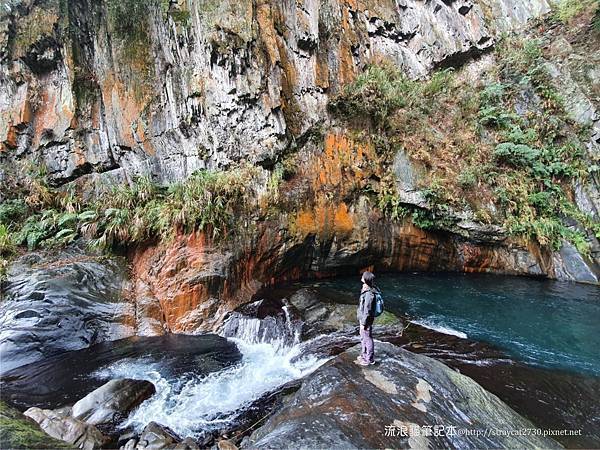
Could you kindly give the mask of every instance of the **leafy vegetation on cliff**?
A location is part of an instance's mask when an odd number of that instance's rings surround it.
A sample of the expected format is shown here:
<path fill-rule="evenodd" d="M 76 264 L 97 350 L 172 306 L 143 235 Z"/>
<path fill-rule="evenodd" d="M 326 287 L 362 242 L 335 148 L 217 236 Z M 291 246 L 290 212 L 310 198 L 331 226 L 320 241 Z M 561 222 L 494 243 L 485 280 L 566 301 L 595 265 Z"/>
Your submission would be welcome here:
<path fill-rule="evenodd" d="M 598 27 L 598 16 L 600 9 L 598 0 L 564 0 L 557 2 L 554 6 L 556 18 L 563 23 L 568 24 L 586 14 L 595 14 L 595 18 L 593 22 L 594 27 Z"/>
<path fill-rule="evenodd" d="M 28 175 L 19 179 L 4 180 L 3 191 L 12 194 L 0 204 L 0 251 L 5 258 L 15 253 L 17 246 L 26 246 L 29 250 L 66 245 L 81 236 L 88 238 L 91 245 L 105 249 L 156 240 L 168 240 L 179 232 L 205 231 L 214 238 L 223 237 L 228 229 L 232 228 L 243 209 L 253 206 L 247 197 L 249 180 L 255 173 L 249 166 L 225 172 L 199 171 L 182 183 L 173 184 L 167 187 L 157 185 L 146 177 L 139 178 L 130 184 L 114 186 L 92 201 L 85 201 L 72 190 L 61 190 L 53 188 L 47 184 L 44 172 L 37 169 L 30 169 Z"/>
<path fill-rule="evenodd" d="M 428 82 L 411 81 L 393 66 L 371 66 L 332 102 L 331 107 L 354 127 L 369 127 L 382 164 L 390 166 L 392 157 L 399 151 L 405 152 L 430 175 L 430 181 L 420 187 L 429 208 L 403 203 L 391 184 L 380 183 L 377 201 L 381 209 L 393 219 L 410 216 L 414 224 L 422 228 L 451 228 L 456 219 L 453 211 L 471 211 L 478 222 L 501 224 L 510 234 L 536 240 L 540 245 L 558 249 L 563 239 L 570 241 L 583 253 L 588 253 L 589 247 L 583 227 L 600 237 L 600 225 L 578 210 L 570 195 L 573 182 L 584 181 L 595 166 L 585 161 L 580 137 L 588 133 L 568 118 L 562 98 L 554 87 L 540 42 L 534 39 L 523 41 L 506 37 L 497 48 L 497 62 L 492 71 L 481 81 L 468 80 L 447 70 L 435 73 Z M 568 226 L 578 222 L 579 227 Z"/>
<path fill-rule="evenodd" d="M 83 199 L 68 189 L 54 189 L 45 182 L 45 174 L 37 169 L 4 191 L 12 193 L 0 206 L 0 252 L 5 260 L 18 252 L 18 246 L 30 248 L 61 246 L 85 235 L 95 246 L 110 248 L 154 240 L 169 239 L 178 232 L 206 231 L 214 237 L 223 237 L 243 215 L 244 210 L 261 209 L 264 219 L 290 212 L 290 232 L 314 233 L 325 239 L 350 234 L 355 227 L 352 206 L 359 197 L 367 193 L 392 220 L 409 220 L 419 228 L 455 230 L 459 214 L 480 223 L 502 225 L 508 232 L 556 250 L 565 238 L 585 253 L 588 247 L 585 228 L 599 235 L 600 225 L 578 210 L 572 200 L 572 184 L 586 180 L 598 166 L 595 161 L 586 161 L 581 142 L 589 133 L 568 119 L 562 97 L 555 88 L 544 48 L 537 39 L 517 40 L 507 36 L 496 45 L 495 61 L 476 74 L 439 70 L 426 81 L 410 80 L 392 65 L 371 65 L 330 102 L 331 110 L 348 125 L 348 130 L 327 130 L 315 125 L 313 134 L 307 132 L 302 139 L 310 143 L 297 154 L 292 147 L 271 173 L 253 185 L 261 185 L 266 194 L 248 193 L 248 180 L 261 168 L 239 168 L 226 172 L 199 172 L 184 182 L 166 188 L 143 177 L 105 193 L 98 199 Z M 150 41 L 152 14 L 174 14 L 176 6 L 162 0 L 124 1 L 107 1 L 108 25 L 123 52 L 133 61 L 131 67 L 145 77 L 151 75 Z M 418 193 L 423 201 L 407 202 L 399 195 L 391 164 L 399 151 L 408 156 L 427 176 Z M 554 20 L 569 24 L 593 13 L 593 2 L 562 1 Z M 88 79 L 75 80 L 77 98 L 85 100 Z M 33 32 L 23 34 L 27 46 L 35 37 Z M 217 3 L 213 4 L 204 14 L 218 14 Z"/>

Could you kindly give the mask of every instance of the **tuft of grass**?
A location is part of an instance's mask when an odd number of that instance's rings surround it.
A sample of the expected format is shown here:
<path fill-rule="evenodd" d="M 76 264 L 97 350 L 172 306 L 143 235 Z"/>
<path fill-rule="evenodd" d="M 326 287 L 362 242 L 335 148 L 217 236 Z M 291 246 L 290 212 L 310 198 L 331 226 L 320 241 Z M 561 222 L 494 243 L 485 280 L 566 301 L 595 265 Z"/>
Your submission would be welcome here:
<path fill-rule="evenodd" d="M 379 208 L 386 216 L 395 221 L 401 220 L 407 217 L 412 210 L 409 206 L 404 204 L 399 197 L 394 186 L 381 187 L 377 193 L 378 199 L 377 204 Z"/>
<path fill-rule="evenodd" d="M 554 15 L 556 19 L 563 23 L 568 25 L 572 23 L 581 16 L 587 13 L 594 13 L 596 19 L 600 9 L 598 0 L 561 0 L 554 3 Z"/>
<path fill-rule="evenodd" d="M 339 113 L 347 117 L 365 116 L 371 118 L 377 126 L 384 126 L 388 117 L 392 112 L 406 104 L 407 98 L 411 91 L 411 82 L 397 71 L 393 66 L 388 65 L 380 66 L 374 65 L 368 67 L 364 72 L 360 74 L 354 82 L 346 86 L 340 94 L 330 103 L 331 107 Z"/>
<path fill-rule="evenodd" d="M 16 249 L 14 239 L 9 230 L 8 226 L 3 223 L 0 223 L 0 256 L 6 257 L 11 255 L 15 253 Z"/>
<path fill-rule="evenodd" d="M 350 119 L 363 118 L 369 118 L 376 128 L 383 129 L 390 127 L 389 118 L 399 109 L 417 104 L 427 106 L 427 101 L 446 91 L 453 81 L 453 69 L 448 69 L 439 71 L 433 74 L 428 82 L 424 83 L 412 80 L 407 77 L 396 67 L 390 64 L 383 65 L 371 65 L 351 83 L 345 86 L 341 93 L 332 100 L 329 105 L 332 110 L 340 115 Z"/>
<path fill-rule="evenodd" d="M 41 180 L 29 180 L 22 182 L 22 198 L 8 199 L 0 204 L 0 247 L 5 249 L 3 253 L 12 253 L 16 246 L 24 246 L 31 250 L 38 248 L 61 247 L 81 237 L 89 238 L 91 246 L 107 249 L 127 246 L 147 241 L 168 240 L 180 232 L 205 231 L 215 239 L 226 237 L 235 227 L 240 217 L 253 212 L 251 200 L 256 195 L 248 190 L 251 178 L 257 174 L 251 167 L 242 167 L 225 172 L 198 171 L 183 182 L 166 187 L 157 185 L 148 177 L 141 177 L 128 184 L 116 186 L 94 201 L 84 202 L 71 190 L 60 191 L 49 187 Z"/>

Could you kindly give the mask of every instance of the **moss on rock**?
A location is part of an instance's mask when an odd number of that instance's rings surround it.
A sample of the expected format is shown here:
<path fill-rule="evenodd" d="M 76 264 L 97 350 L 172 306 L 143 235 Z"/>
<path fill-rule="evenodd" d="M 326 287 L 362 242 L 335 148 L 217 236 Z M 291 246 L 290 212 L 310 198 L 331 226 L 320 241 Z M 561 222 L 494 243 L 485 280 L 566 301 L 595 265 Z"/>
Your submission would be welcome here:
<path fill-rule="evenodd" d="M 75 448 L 70 445 L 62 441 L 52 438 L 41 430 L 37 424 L 3 402 L 0 402 L 0 447 L 5 448 L 23 449 L 27 448 L 44 449 L 67 448 Z"/>
<path fill-rule="evenodd" d="M 394 314 L 390 312 L 386 311 L 384 311 L 380 316 L 376 318 L 375 323 L 375 325 L 388 326 L 398 326 L 402 325 L 402 321 Z"/>
<path fill-rule="evenodd" d="M 58 2 L 52 0 L 43 3 L 32 8 L 27 15 L 21 18 L 17 23 L 13 44 L 13 56 L 18 58 L 26 55 L 30 47 L 42 39 L 53 35 L 55 27 L 59 20 L 58 9 Z"/>

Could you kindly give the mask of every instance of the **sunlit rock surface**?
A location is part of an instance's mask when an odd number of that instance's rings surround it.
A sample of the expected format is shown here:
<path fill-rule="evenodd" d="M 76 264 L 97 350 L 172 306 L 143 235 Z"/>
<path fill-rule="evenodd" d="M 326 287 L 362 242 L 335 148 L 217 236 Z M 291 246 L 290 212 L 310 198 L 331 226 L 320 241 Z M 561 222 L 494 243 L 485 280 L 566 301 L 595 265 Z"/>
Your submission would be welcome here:
<path fill-rule="evenodd" d="M 41 429 L 51 437 L 63 441 L 76 447 L 86 450 L 92 450 L 97 449 L 109 441 L 95 426 L 71 417 L 66 410 L 45 410 L 34 407 L 27 410 L 24 414 L 38 423 Z"/>
<path fill-rule="evenodd" d="M 0 18 L 0 126 L 1 158 L 39 156 L 47 165 L 56 184 L 102 172 L 109 177 L 151 172 L 163 180 L 180 180 L 199 168 L 223 166 L 242 159 L 266 165 L 310 128 L 328 117 L 326 106 L 329 96 L 354 77 L 369 61 L 390 60 L 412 77 L 423 77 L 436 67 L 463 61 L 491 49 L 498 33 L 522 26 L 528 19 L 549 11 L 548 1 L 487 0 L 480 3 L 468 1 L 340 1 L 210 1 L 172 2 L 163 8 L 159 2 L 103 1 L 66 2 L 21 0 Z"/>
<path fill-rule="evenodd" d="M 132 410 L 145 400 L 155 393 L 155 388 L 153 384 L 145 380 L 123 379 L 114 379 L 90 393 L 75 403 L 72 408 L 71 413 L 73 417 L 90 424 L 95 425 L 113 422 L 118 416 L 125 416 Z"/>

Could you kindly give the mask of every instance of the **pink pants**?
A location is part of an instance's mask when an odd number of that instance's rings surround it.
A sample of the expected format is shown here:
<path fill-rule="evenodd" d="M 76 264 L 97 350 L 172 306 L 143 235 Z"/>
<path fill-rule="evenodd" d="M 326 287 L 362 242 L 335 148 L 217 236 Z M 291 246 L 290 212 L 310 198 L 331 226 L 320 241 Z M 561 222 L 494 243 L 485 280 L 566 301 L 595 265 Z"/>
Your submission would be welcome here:
<path fill-rule="evenodd" d="M 361 355 L 364 361 L 370 362 L 374 362 L 374 342 L 372 336 L 372 325 L 367 327 L 367 330 L 363 325 L 359 325 L 360 331 L 362 350 Z"/>

